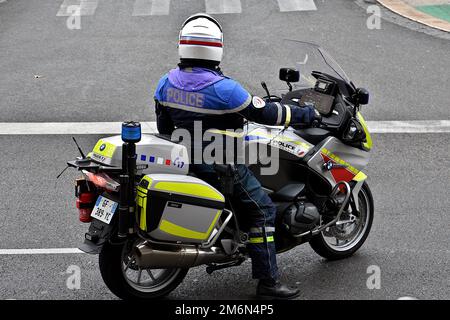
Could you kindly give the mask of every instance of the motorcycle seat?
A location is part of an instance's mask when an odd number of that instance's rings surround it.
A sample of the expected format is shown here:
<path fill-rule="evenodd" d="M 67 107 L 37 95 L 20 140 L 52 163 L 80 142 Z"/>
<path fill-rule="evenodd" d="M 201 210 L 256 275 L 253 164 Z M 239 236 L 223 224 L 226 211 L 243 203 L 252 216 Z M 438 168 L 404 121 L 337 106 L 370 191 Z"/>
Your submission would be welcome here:
<path fill-rule="evenodd" d="M 181 142 L 181 140 L 176 141 L 172 140 L 172 136 L 167 134 L 161 134 L 157 133 L 153 135 L 159 138 L 167 141 L 172 142 L 177 144 Z"/>
<path fill-rule="evenodd" d="M 306 190 L 306 188 L 305 184 L 299 183 L 291 183 L 293 184 L 288 184 L 279 190 L 269 195 L 272 200 L 275 201 L 288 202 L 292 202 L 296 200 L 299 196 L 303 195 Z"/>
<path fill-rule="evenodd" d="M 314 145 L 316 145 L 332 135 L 333 134 L 329 131 L 321 128 L 305 128 L 307 129 L 296 130 L 295 133 L 296 134 L 308 142 Z"/>

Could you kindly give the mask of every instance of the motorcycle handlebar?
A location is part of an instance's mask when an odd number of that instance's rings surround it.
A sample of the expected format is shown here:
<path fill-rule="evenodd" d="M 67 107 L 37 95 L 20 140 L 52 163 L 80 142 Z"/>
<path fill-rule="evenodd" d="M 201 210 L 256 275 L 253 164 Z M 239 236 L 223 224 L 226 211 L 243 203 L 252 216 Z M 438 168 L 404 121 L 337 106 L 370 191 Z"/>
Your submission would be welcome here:
<path fill-rule="evenodd" d="M 312 123 L 316 122 L 318 126 L 319 125 L 323 123 L 322 120 L 322 116 L 320 114 L 316 114 Z"/>
<path fill-rule="evenodd" d="M 322 116 L 317 114 L 316 114 L 311 122 L 312 123 L 294 123 L 290 125 L 292 128 L 297 129 L 302 129 L 314 127 L 313 128 L 319 127 L 323 122 L 322 121 Z"/>

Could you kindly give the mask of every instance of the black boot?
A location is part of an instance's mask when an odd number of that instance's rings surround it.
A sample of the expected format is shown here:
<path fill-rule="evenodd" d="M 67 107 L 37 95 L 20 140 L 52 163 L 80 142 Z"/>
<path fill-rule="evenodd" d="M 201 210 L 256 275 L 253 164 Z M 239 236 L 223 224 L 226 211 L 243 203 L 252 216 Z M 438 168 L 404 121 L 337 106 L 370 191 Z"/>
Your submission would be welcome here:
<path fill-rule="evenodd" d="M 257 287 L 257 296 L 262 299 L 286 300 L 292 299 L 298 297 L 300 294 L 300 290 L 291 288 L 284 284 L 283 284 L 278 280 L 260 280 Z"/>

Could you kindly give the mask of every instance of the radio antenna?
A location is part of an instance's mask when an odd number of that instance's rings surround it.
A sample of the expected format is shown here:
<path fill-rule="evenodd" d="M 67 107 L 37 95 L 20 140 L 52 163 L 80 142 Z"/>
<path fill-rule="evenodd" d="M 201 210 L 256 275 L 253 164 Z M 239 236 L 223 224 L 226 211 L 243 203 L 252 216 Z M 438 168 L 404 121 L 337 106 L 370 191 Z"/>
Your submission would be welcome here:
<path fill-rule="evenodd" d="M 87 158 L 86 157 L 79 145 L 74 137 L 72 137 L 72 138 L 78 149 L 83 159 Z"/>

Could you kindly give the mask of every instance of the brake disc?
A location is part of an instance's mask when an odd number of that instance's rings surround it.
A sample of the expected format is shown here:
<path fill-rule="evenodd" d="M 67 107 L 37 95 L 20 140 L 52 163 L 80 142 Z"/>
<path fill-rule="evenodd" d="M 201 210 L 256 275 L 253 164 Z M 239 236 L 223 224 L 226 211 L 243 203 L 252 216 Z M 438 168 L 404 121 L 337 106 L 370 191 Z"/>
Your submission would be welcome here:
<path fill-rule="evenodd" d="M 129 258 L 123 261 L 128 268 L 129 269 L 136 271 L 139 270 L 139 266 L 137 265 L 135 260 L 131 257 L 127 257 Z"/>
<path fill-rule="evenodd" d="M 349 222 L 343 225 L 336 225 L 329 228 L 328 231 L 324 232 L 324 235 L 329 237 L 333 237 L 337 239 L 338 240 L 343 241 L 351 239 L 356 236 L 359 230 L 360 224 L 361 219 L 355 217 L 355 219 L 353 222 Z M 341 221 L 349 220 L 349 214 L 343 214 L 343 218 L 342 216 L 340 220 Z"/>

